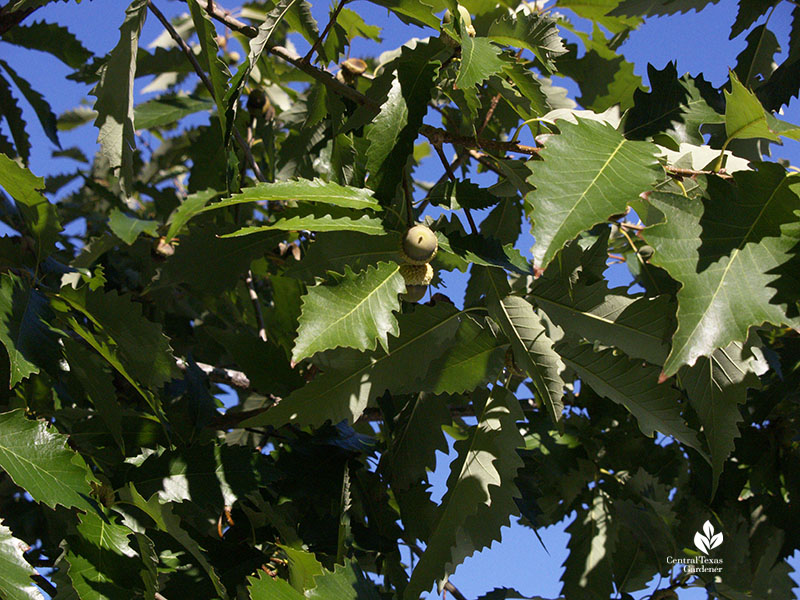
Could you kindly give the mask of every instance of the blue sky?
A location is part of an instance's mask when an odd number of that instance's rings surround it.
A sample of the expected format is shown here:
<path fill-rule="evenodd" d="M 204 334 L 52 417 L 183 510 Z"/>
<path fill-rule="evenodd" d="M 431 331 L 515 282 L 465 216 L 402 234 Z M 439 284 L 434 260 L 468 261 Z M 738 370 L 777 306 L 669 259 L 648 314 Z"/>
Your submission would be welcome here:
<path fill-rule="evenodd" d="M 677 60 L 678 72 L 703 73 L 715 86 L 724 83 L 738 53 L 743 49 L 745 34 L 730 42 L 728 34 L 736 12 L 734 0 L 723 0 L 701 12 L 651 20 L 632 34 L 619 50 L 635 65 L 635 72 L 647 82 L 646 65 L 650 62 L 660 69 L 671 60 Z M 458 568 L 451 580 L 467 597 L 473 599 L 497 586 L 515 587 L 524 594 L 557 597 L 560 587 L 561 566 L 566 556 L 566 537 L 562 525 L 538 531 L 547 547 L 547 552 L 529 529 L 516 525 L 503 530 L 503 541 L 471 558 Z M 113 48 L 119 38 L 117 28 L 123 17 L 123 2 L 88 2 L 63 4 L 58 2 L 37 11 L 33 17 L 63 24 L 76 34 L 90 50 L 101 55 Z M 0 45 L 0 55 L 28 78 L 33 87 L 45 95 L 57 114 L 76 106 L 87 97 L 89 87 L 64 80 L 71 70 L 49 56 Z M 381 50 L 395 48 L 413 36 L 427 36 L 423 30 L 404 25 L 377 6 L 358 0 L 348 6 L 361 14 L 368 23 L 383 27 Z M 24 112 L 33 144 L 31 170 L 38 175 L 50 175 L 75 169 L 75 164 L 67 158 L 51 159 L 52 144 L 41 134 L 33 112 L 27 108 Z M 91 157 L 96 147 L 96 130 L 89 126 L 61 133 L 62 147 L 79 146 Z M 771 18 L 770 27 L 780 40 L 788 40 L 789 3 L 782 3 Z M 773 146 L 773 157 L 788 159 L 793 165 L 800 165 L 800 144 L 789 141 L 785 146 Z M 464 277 L 459 274 L 445 277 L 448 295 L 458 302 L 463 293 Z M 440 495 L 447 476 L 449 457 L 440 454 L 433 480 Z M 441 174 L 441 165 L 434 159 L 426 162 L 417 174 L 421 179 L 436 180 Z M 141 38 L 146 45 L 162 32 L 160 24 L 150 15 Z M 376 54 L 376 44 L 359 39 L 353 45 L 351 56 Z M 166 0 L 156 0 L 166 15 L 174 15 L 185 10 L 185 4 Z M 800 124 L 800 103 L 795 99 L 783 116 L 786 120 Z M 327 21 L 328 3 L 316 2 L 312 10 L 322 26 Z M 697 600 L 707 597 L 703 591 L 680 591 L 681 600 Z M 531 236 L 525 232 L 518 247 L 527 253 L 532 243 Z M 298 49 L 302 54 L 307 45 L 298 38 Z M 613 276 L 615 283 L 622 283 L 619 269 Z M 136 103 L 146 100 L 149 96 L 137 94 Z M 796 554 L 792 566 L 800 567 Z M 576 86 L 568 86 L 574 98 Z"/>

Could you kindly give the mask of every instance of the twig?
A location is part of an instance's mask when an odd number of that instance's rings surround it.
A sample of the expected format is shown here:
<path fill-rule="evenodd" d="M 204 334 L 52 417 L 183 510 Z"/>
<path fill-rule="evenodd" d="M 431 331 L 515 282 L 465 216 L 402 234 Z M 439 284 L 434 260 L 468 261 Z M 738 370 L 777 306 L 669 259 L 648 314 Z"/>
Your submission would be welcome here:
<path fill-rule="evenodd" d="M 57 588 L 49 581 L 45 577 L 40 574 L 36 573 L 30 577 L 35 581 L 37 585 L 45 591 L 50 597 L 55 597 L 58 592 Z"/>
<path fill-rule="evenodd" d="M 246 374 L 240 371 L 226 368 L 218 367 L 204 363 L 196 363 L 197 367 L 213 382 L 226 384 L 241 389 L 249 389 L 252 384 Z M 189 363 L 183 359 L 177 357 L 176 365 L 180 370 L 184 371 L 188 369 Z"/>
<path fill-rule="evenodd" d="M 325 28 L 315 41 L 306 55 L 302 59 L 304 63 L 310 63 L 311 59 L 313 55 L 321 45 L 325 39 L 333 25 L 335 24 L 338 17 L 347 0 L 340 0 Z"/>
<path fill-rule="evenodd" d="M 441 142 L 431 142 L 437 154 L 445 169 L 445 172 L 447 176 L 451 181 L 455 182 L 457 178 L 449 162 L 444 153 Z"/>
<path fill-rule="evenodd" d="M 725 179 L 732 179 L 731 175 L 722 171 L 710 171 L 696 170 L 666 166 L 664 168 L 669 175 L 677 178 L 692 177 L 699 175 L 716 175 Z"/>
<path fill-rule="evenodd" d="M 469 149 L 468 152 L 470 156 L 479 162 L 485 167 L 500 176 L 505 177 L 505 175 L 501 169 L 494 165 L 491 161 L 487 159 L 487 155 L 478 151 L 474 149 Z"/>
<path fill-rule="evenodd" d="M 160 10 L 153 4 L 152 0 L 148 0 L 148 7 L 162 24 L 176 43 L 181 49 L 190 62 L 203 83 L 213 97 L 214 95 L 213 85 L 197 60 L 193 52 Z M 245 155 L 256 177 L 260 181 L 265 181 L 262 173 L 253 156 L 249 146 L 235 127 L 232 130 L 235 139 Z"/>
<path fill-rule="evenodd" d="M 329 72 L 304 61 L 297 53 L 282 46 L 275 45 L 266 47 L 268 52 L 288 62 L 297 68 L 320 82 L 339 95 L 350 99 L 358 104 L 366 106 L 377 112 L 380 108 L 375 102 L 353 88 L 339 81 Z M 229 12 L 221 7 L 215 2 L 212 7 L 206 6 L 207 12 L 214 18 L 232 29 L 241 33 L 247 37 L 252 38 L 258 36 L 258 30 L 230 16 Z"/>
<path fill-rule="evenodd" d="M 453 134 L 443 129 L 424 124 L 420 129 L 420 133 L 431 141 L 432 144 L 448 143 L 463 146 L 468 148 L 487 149 L 491 149 L 503 152 L 512 152 L 534 156 L 539 154 L 540 148 L 525 145 L 514 142 L 494 140 L 482 138 L 475 138 Z"/>
<path fill-rule="evenodd" d="M 478 129 L 477 134 L 479 136 L 481 135 L 487 126 L 491 119 L 498 105 L 501 95 L 502 94 L 498 93 L 492 98 L 491 103 L 483 122 L 480 128 Z"/>
<path fill-rule="evenodd" d="M 163 595 L 158 592 L 155 592 L 154 595 L 154 599 L 157 600 L 168 600 Z"/>
<path fill-rule="evenodd" d="M 267 342 L 267 335 L 261 306 L 258 295 L 255 289 L 252 270 L 248 269 L 245 281 L 249 294 L 250 299 L 253 305 L 256 320 L 258 327 L 258 337 L 263 341 Z"/>

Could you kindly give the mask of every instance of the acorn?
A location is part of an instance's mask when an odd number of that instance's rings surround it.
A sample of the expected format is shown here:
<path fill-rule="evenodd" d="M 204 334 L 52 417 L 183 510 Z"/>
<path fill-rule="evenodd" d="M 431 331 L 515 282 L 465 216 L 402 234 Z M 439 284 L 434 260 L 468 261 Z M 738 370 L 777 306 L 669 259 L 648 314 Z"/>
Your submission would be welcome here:
<path fill-rule="evenodd" d="M 428 264 L 417 265 L 405 264 L 400 266 L 399 270 L 406 284 L 406 293 L 401 295 L 401 299 L 407 302 L 416 302 L 423 298 L 433 277 L 434 273 L 433 268 Z"/>
<path fill-rule="evenodd" d="M 367 64 L 364 60 L 357 58 L 349 58 L 341 63 L 341 70 L 337 73 L 336 78 L 343 83 L 353 86 L 357 80 L 367 69 Z"/>
<path fill-rule="evenodd" d="M 422 299 L 425 295 L 427 291 L 428 287 L 427 285 L 406 285 L 406 294 L 401 294 L 400 298 L 406 302 L 413 303 L 417 302 Z"/>
<path fill-rule="evenodd" d="M 428 263 L 436 256 L 438 249 L 438 241 L 435 233 L 424 224 L 417 224 L 408 229 L 403 236 L 401 242 L 401 247 L 404 258 L 410 265 L 423 265 Z"/>
<path fill-rule="evenodd" d="M 252 118 L 257 118 L 262 115 L 264 116 L 267 121 L 271 120 L 274 116 L 274 110 L 264 90 L 260 88 L 255 88 L 248 94 L 246 107 Z"/>
<path fill-rule="evenodd" d="M 639 248 L 637 252 L 639 256 L 642 260 L 646 262 L 653 256 L 654 252 L 654 248 L 649 245 L 644 245 Z"/>

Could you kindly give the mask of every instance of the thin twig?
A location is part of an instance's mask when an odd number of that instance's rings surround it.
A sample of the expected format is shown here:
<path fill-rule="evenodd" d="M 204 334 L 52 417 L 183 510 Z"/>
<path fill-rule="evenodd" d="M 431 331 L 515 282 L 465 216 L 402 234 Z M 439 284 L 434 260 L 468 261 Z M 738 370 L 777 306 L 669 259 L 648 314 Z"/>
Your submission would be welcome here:
<path fill-rule="evenodd" d="M 483 122 L 480 128 L 478 129 L 477 134 L 479 136 L 481 135 L 487 126 L 491 119 L 498 105 L 501 95 L 502 94 L 498 93 L 492 98 L 491 103 Z"/>
<path fill-rule="evenodd" d="M 666 166 L 664 167 L 668 174 L 676 178 L 691 177 L 699 175 L 715 175 L 725 179 L 732 179 L 731 175 L 722 171 L 712 171 L 696 170 Z"/>
<path fill-rule="evenodd" d="M 155 592 L 154 595 L 154 599 L 157 600 L 168 600 L 163 595 L 158 592 Z"/>
<path fill-rule="evenodd" d="M 250 299 L 253 305 L 256 320 L 258 327 L 258 337 L 263 341 L 267 342 L 267 335 L 260 301 L 257 293 L 255 289 L 252 271 L 248 269 L 245 281 L 249 294 Z"/>
<path fill-rule="evenodd" d="M 208 377 L 210 381 L 217 383 L 221 383 L 245 390 L 250 388 L 251 383 L 246 374 L 240 371 L 226 368 L 218 367 L 204 363 L 196 363 L 197 367 Z M 180 370 L 184 371 L 188 369 L 189 363 L 183 359 L 177 357 L 176 365 Z"/>
<path fill-rule="evenodd" d="M 313 55 L 321 45 L 325 39 L 333 25 L 335 24 L 338 17 L 347 0 L 340 0 L 325 28 L 315 41 L 306 55 L 302 59 L 304 63 L 310 63 L 311 59 Z"/>
<path fill-rule="evenodd" d="M 148 7 L 162 24 L 176 43 L 181 49 L 190 62 L 203 83 L 213 97 L 214 91 L 212 83 L 197 60 L 193 52 L 164 15 L 153 3 L 152 0 L 148 0 Z M 260 181 L 265 181 L 260 169 L 253 156 L 249 146 L 234 125 L 232 131 L 237 143 L 243 151 L 248 162 L 256 177 Z"/>
<path fill-rule="evenodd" d="M 444 167 L 446 175 L 453 182 L 457 181 L 457 177 L 452 169 L 450 164 L 444 153 L 441 142 L 431 142 L 441 162 Z"/>
<path fill-rule="evenodd" d="M 229 28 L 237 31 L 250 38 L 255 38 L 258 34 L 258 29 L 243 22 L 232 16 L 230 12 L 225 9 L 218 6 L 214 0 L 207 0 L 205 8 L 207 13 L 212 17 Z"/>
<path fill-rule="evenodd" d="M 502 152 L 511 152 L 530 155 L 534 156 L 539 154 L 540 148 L 525 145 L 514 142 L 494 140 L 482 138 L 475 138 L 453 134 L 443 129 L 424 124 L 420 129 L 420 133 L 431 141 L 432 144 L 440 143 L 448 143 L 463 146 L 468 148 L 487 149 L 496 150 Z"/>
<path fill-rule="evenodd" d="M 505 177 L 505 173 L 495 165 L 488 159 L 486 154 L 480 152 L 474 149 L 469 149 L 468 152 L 470 156 L 479 162 L 485 167 L 500 176 Z"/>

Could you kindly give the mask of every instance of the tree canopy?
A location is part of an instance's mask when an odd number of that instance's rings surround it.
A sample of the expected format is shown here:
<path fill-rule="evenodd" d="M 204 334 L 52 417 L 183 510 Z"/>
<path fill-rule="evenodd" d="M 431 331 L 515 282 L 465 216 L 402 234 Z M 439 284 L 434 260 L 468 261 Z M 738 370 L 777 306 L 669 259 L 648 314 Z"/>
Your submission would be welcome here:
<path fill-rule="evenodd" d="M 91 84 L 89 101 L 57 116 L 51 106 L 56 89 L 33 89 L 23 64 L 0 58 L 0 322 L 0 595 L 6 600 L 81 599 L 417 600 L 435 587 L 465 600 L 451 574 L 468 557 L 493 543 L 513 519 L 532 529 L 570 521 L 561 595 L 569 600 L 631 599 L 650 586 L 651 598 L 670 599 L 686 587 L 703 587 L 711 598 L 793 599 L 790 557 L 800 546 L 800 173 L 770 156 L 772 145 L 800 141 L 800 129 L 780 114 L 800 91 L 800 7 L 790 0 L 740 1 L 730 37 L 747 40 L 722 87 L 670 64 L 649 66 L 647 87 L 619 50 L 628 35 L 651 16 L 701 10 L 715 0 L 557 0 L 556 4 L 438 0 L 368 0 L 387 10 L 386 18 L 423 35 L 373 57 L 350 53 L 355 37 L 381 43 L 381 27 L 364 19 L 355 2 L 334 0 L 327 22 L 316 22 L 308 0 L 253 1 L 235 10 L 216 1 L 186 0 L 183 15 L 168 19 L 157 0 L 136 0 L 118 11 L 119 41 L 106 55 L 95 55 L 68 28 L 48 18 L 48 0 L 8 0 L 0 9 L 0 45 L 47 53 L 71 69 L 70 85 Z M 49 173 L 30 172 L 31 133 L 39 127 L 50 141 L 55 168 Z M 95 126 L 98 152 L 60 145 L 63 130 Z M 437 503 L 431 496 L 430 473 L 453 442 L 446 493 Z M 498 575 L 478 600 L 525 599 Z M 791 4 L 790 37 L 778 41 L 769 19 Z M 458 298 L 441 284 L 446 272 L 461 273 L 467 292 Z M 146 19 L 158 21 L 164 33 L 149 47 L 140 36 Z M 631 283 L 610 283 L 610 264 L 626 265 Z M 573 99 L 552 78 L 570 78 L 581 92 Z M 422 162 L 438 164 L 439 181 L 423 180 Z M 416 242 L 404 233 L 417 222 L 427 225 Z"/>

